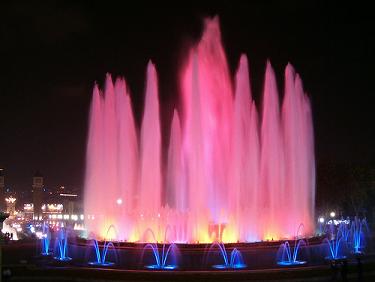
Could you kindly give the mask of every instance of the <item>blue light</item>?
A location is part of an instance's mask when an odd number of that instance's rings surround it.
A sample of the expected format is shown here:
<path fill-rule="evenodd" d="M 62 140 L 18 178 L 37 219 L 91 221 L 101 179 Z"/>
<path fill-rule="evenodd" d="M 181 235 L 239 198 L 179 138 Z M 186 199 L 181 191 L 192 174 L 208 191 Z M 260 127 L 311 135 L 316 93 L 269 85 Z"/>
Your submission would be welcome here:
<path fill-rule="evenodd" d="M 67 243 L 68 239 L 67 232 L 65 228 L 61 228 L 59 233 L 56 239 L 57 240 L 58 250 L 58 256 L 54 258 L 59 261 L 69 261 L 73 258 L 68 257 L 67 254 Z"/>
<path fill-rule="evenodd" d="M 102 254 L 100 253 L 100 249 L 98 243 L 98 241 L 94 239 L 93 241 L 96 257 L 96 261 L 92 262 L 90 262 L 87 264 L 94 266 L 112 266 L 116 263 L 112 262 L 107 262 L 106 259 L 109 247 L 113 247 L 112 248 L 115 252 L 115 248 L 113 243 L 111 242 L 105 242 L 103 246 Z"/>
<path fill-rule="evenodd" d="M 350 230 L 350 243 L 352 246 L 354 254 L 362 254 L 365 246 L 365 239 L 364 241 L 365 234 L 363 230 L 363 227 L 365 227 L 365 230 L 369 230 L 368 229 L 367 223 L 365 219 L 361 220 L 356 217 L 352 222 Z"/>
<path fill-rule="evenodd" d="M 328 244 L 329 250 L 329 255 L 325 258 L 328 260 L 337 260 L 344 259 L 347 257 L 339 253 L 341 252 L 343 247 L 341 243 L 344 238 L 345 237 L 340 236 L 341 237 L 336 237 L 335 239 L 329 240 L 327 238 L 323 241 L 326 242 Z M 336 235 L 338 236 L 340 235 Z"/>
<path fill-rule="evenodd" d="M 306 245 L 306 242 L 303 240 L 298 240 L 296 239 L 294 243 L 293 254 L 291 248 L 291 247 L 288 241 L 287 241 L 280 246 L 281 250 L 282 248 L 282 252 L 281 259 L 276 263 L 281 266 L 285 266 L 302 265 L 306 263 L 306 261 L 301 261 L 297 260 L 299 250 L 301 246 L 301 244 Z"/>
<path fill-rule="evenodd" d="M 50 247 L 51 233 L 50 233 L 48 224 L 44 223 L 43 222 L 42 233 L 41 243 L 42 245 L 42 253 L 40 253 L 44 256 L 48 256 L 52 254 L 50 251 Z"/>
<path fill-rule="evenodd" d="M 298 265 L 302 265 L 306 263 L 306 261 L 296 261 L 292 262 L 286 261 L 281 261 L 277 263 L 278 265 L 283 266 L 291 266 Z"/>
<path fill-rule="evenodd" d="M 170 254 L 174 255 L 175 258 L 175 253 L 177 249 L 177 247 L 174 243 L 170 244 L 166 249 L 166 244 L 163 244 L 162 249 L 161 247 L 161 252 L 160 254 L 159 249 L 156 243 L 149 243 L 144 247 L 143 252 L 147 249 L 151 249 L 152 251 L 153 256 L 155 260 L 155 264 L 145 266 L 145 268 L 152 270 L 158 269 L 159 270 L 172 270 L 178 268 L 178 264 L 174 263 L 167 264 L 167 261 Z"/>
<path fill-rule="evenodd" d="M 224 264 L 216 265 L 212 265 L 213 268 L 218 269 L 243 269 L 247 267 L 247 266 L 244 262 L 241 252 L 236 248 L 235 248 L 231 251 L 230 258 L 228 258 L 228 253 L 226 249 L 224 244 L 216 242 L 211 245 L 211 246 L 209 250 L 209 253 L 213 247 L 217 246 L 219 249 L 224 262 Z"/>

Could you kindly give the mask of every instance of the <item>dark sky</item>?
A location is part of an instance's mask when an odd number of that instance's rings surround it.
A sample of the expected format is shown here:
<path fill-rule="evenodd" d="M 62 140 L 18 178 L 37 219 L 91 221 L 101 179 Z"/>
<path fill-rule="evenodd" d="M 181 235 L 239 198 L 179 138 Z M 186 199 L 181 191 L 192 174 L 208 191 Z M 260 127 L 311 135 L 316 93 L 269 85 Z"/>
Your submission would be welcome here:
<path fill-rule="evenodd" d="M 85 1 L 3 1 L 0 5 L 0 48 L 1 52 L 0 69 L 0 166 L 6 169 L 6 185 L 15 190 L 30 189 L 32 175 L 38 169 L 44 174 L 47 187 L 63 185 L 73 188 L 81 188 L 83 182 L 88 110 L 94 81 L 103 82 L 106 72 L 125 76 L 130 86 L 137 118 L 141 117 L 145 71 L 148 58 L 156 62 L 160 80 L 160 95 L 164 120 L 168 119 L 171 107 L 177 100 L 177 71 L 183 54 L 190 42 L 200 36 L 203 17 L 218 14 L 221 22 L 224 43 L 232 73 L 234 73 L 240 53 L 245 52 L 249 57 L 254 95 L 259 105 L 266 59 L 270 59 L 278 75 L 280 90 L 283 86 L 282 81 L 283 69 L 289 60 L 302 76 L 305 88 L 312 98 L 316 143 L 316 152 L 318 161 L 375 163 L 374 126 L 373 82 L 375 23 L 371 8 L 353 1 L 351 5 L 333 1 L 242 1 L 250 4 L 233 1 L 216 1 L 203 4 L 183 2 L 176 4 L 151 4 L 137 2 L 139 7 L 131 7 L 128 1 L 114 1 Z"/>

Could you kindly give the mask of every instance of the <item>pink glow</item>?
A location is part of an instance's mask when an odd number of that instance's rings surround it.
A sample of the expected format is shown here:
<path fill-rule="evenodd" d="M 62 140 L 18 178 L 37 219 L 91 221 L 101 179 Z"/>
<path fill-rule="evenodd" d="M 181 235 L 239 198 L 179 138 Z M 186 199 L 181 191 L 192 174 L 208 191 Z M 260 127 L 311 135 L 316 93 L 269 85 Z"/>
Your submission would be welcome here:
<path fill-rule="evenodd" d="M 147 67 L 144 111 L 139 137 L 134 121 L 130 97 L 124 79 L 117 79 L 115 85 L 107 74 L 104 96 L 95 84 L 90 115 L 85 187 L 85 223 L 89 236 L 131 241 L 209 242 L 217 240 L 229 242 L 290 238 L 294 236 L 299 225 L 303 222 L 305 234 L 312 234 L 314 229 L 315 176 L 313 130 L 309 98 L 304 92 L 301 79 L 289 63 L 286 68 L 284 98 L 280 107 L 276 79 L 271 64 L 267 62 L 261 113 L 259 118 L 257 108 L 252 98 L 247 57 L 242 54 L 233 84 L 222 44 L 218 18 L 205 20 L 205 27 L 201 39 L 190 51 L 181 73 L 182 112 L 174 110 L 171 127 L 168 149 L 163 152 L 162 147 L 156 67 L 150 62 Z"/>

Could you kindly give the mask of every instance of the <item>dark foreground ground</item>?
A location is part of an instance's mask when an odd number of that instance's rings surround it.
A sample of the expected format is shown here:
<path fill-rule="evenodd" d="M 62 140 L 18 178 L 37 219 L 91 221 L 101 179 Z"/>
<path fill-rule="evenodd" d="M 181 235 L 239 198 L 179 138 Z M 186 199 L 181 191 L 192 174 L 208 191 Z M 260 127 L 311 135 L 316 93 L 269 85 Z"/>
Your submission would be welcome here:
<path fill-rule="evenodd" d="M 305 267 L 294 269 L 247 270 L 243 271 L 175 271 L 171 272 L 165 271 L 151 271 L 129 270 L 107 269 L 81 268 L 66 268 L 62 267 L 56 268 L 43 268 L 32 266 L 32 265 L 4 267 L 3 271 L 10 270 L 9 277 L 3 277 L 3 281 L 52 281 L 56 282 L 63 281 L 375 281 L 375 263 L 365 263 L 363 266 L 362 275 L 359 275 L 357 265 L 348 265 L 346 276 L 343 272 L 342 266 L 335 271 L 330 266 L 310 267 Z"/>
<path fill-rule="evenodd" d="M 137 269 L 129 270 L 119 269 L 95 268 L 84 266 L 78 266 L 73 263 L 45 263 L 41 262 L 40 258 L 35 257 L 35 253 L 39 251 L 39 246 L 32 244 L 23 244 L 20 242 L 14 242 L 13 244 L 1 246 L 2 263 L 1 265 L 3 276 L 1 281 L 52 281 L 56 282 L 63 281 L 375 281 L 375 255 L 370 253 L 360 258 L 360 264 L 356 258 L 352 257 L 345 262 L 341 262 L 334 265 L 327 262 L 319 265 L 310 265 L 292 268 L 278 268 L 241 270 L 231 271 L 209 271 L 205 270 L 193 271 L 192 270 L 186 271 L 182 270 L 178 271 L 161 271 Z"/>

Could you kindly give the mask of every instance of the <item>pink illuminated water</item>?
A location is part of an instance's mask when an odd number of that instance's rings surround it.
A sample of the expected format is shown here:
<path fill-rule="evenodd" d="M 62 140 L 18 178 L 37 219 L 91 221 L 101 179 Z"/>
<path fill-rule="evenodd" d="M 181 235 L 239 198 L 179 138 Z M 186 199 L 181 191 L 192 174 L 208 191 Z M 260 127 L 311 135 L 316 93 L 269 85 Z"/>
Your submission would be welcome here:
<path fill-rule="evenodd" d="M 130 241 L 209 242 L 217 241 L 230 242 L 246 242 L 271 239 L 293 238 L 299 225 L 303 223 L 305 235 L 313 234 L 314 224 L 315 179 L 313 132 L 310 101 L 303 89 L 301 78 L 288 63 L 285 72 L 285 83 L 283 100 L 280 106 L 277 83 L 271 64 L 267 61 L 262 106 L 259 112 L 252 97 L 247 57 L 242 54 L 233 83 L 231 78 L 225 53 L 222 44 L 218 18 L 205 20 L 205 29 L 199 42 L 191 49 L 181 70 L 181 111 L 174 110 L 170 130 L 169 147 L 165 150 L 162 145 L 157 73 L 154 65 L 150 62 L 147 67 L 144 113 L 140 129 L 135 124 L 129 93 L 124 79 L 118 79 L 114 83 L 108 74 L 103 94 L 95 84 L 90 116 L 85 185 L 85 226 L 89 237 L 93 237 Z"/>

